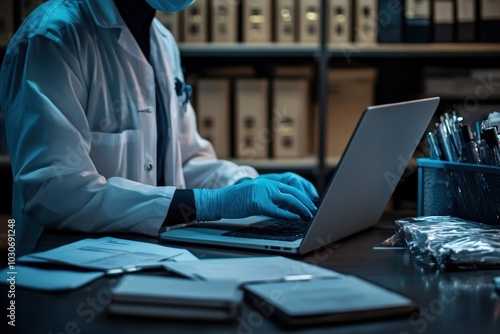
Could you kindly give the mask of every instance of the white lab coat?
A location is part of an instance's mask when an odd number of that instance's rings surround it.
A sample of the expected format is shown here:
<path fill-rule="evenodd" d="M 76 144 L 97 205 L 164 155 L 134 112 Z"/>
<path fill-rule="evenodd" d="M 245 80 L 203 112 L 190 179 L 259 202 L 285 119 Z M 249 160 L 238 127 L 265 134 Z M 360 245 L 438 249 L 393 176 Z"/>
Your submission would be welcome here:
<path fill-rule="evenodd" d="M 157 234 L 165 218 L 176 188 L 215 188 L 229 185 L 244 177 L 256 177 L 256 170 L 247 166 L 239 166 L 227 161 L 217 160 L 212 145 L 198 135 L 194 110 L 190 104 L 182 107 L 174 88 L 174 78 L 183 79 L 178 48 L 170 32 L 155 19 L 151 27 L 151 66 L 117 11 L 112 0 L 52 0 L 39 7 L 17 32 L 10 44 L 0 72 L 0 103 L 5 115 L 9 150 L 14 179 L 13 216 L 16 221 L 18 251 L 29 251 L 43 228 L 74 230 L 89 232 L 134 232 L 153 236 Z M 157 148 L 155 74 L 162 91 L 169 124 L 168 147 L 165 164 L 166 187 L 156 187 L 156 152 Z"/>

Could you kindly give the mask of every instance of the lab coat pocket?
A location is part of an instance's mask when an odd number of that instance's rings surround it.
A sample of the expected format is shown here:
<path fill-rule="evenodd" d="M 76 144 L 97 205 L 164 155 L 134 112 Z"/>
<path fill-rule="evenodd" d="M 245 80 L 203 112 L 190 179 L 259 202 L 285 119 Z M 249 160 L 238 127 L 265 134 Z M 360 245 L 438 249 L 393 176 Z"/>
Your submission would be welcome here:
<path fill-rule="evenodd" d="M 96 108 L 89 111 L 87 117 L 89 124 L 91 130 L 97 132 L 118 134 L 124 131 L 138 129 L 139 125 L 138 115 L 141 111 L 133 97 L 129 96 L 122 96 L 121 98 L 113 99 L 110 98 L 104 107 Z"/>
<path fill-rule="evenodd" d="M 107 178 L 115 176 L 126 177 L 138 173 L 127 169 L 139 168 L 140 146 L 139 130 L 126 130 L 118 133 L 92 132 L 92 143 L 90 152 L 90 156 L 93 161 L 96 168 L 99 173 Z"/>

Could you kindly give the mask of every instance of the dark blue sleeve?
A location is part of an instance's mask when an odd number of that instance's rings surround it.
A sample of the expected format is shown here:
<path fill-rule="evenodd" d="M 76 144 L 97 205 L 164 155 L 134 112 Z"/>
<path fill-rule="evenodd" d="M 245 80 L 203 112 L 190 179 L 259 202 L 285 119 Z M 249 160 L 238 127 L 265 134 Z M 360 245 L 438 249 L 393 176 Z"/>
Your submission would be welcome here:
<path fill-rule="evenodd" d="M 162 226 L 173 226 L 175 225 L 189 223 L 196 220 L 196 209 L 194 196 L 194 192 L 190 189 L 177 189 L 174 194 L 172 201 L 170 205 L 168 213 L 164 222 Z"/>

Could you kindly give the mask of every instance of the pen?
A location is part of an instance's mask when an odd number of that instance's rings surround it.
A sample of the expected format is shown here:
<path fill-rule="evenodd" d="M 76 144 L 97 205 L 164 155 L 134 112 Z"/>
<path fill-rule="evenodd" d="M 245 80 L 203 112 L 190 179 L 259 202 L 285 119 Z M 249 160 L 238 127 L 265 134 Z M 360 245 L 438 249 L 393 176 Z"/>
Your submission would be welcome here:
<path fill-rule="evenodd" d="M 451 150 L 452 151 L 453 161 L 460 161 L 460 157 L 462 148 L 460 139 L 457 131 L 456 124 L 450 116 L 446 112 L 444 115 L 444 129 L 447 135 L 447 139 Z"/>
<path fill-rule="evenodd" d="M 439 148 L 436 136 L 433 132 L 429 132 L 427 137 L 428 141 L 430 156 L 432 159 L 441 160 L 441 155 L 442 157 L 441 151 Z"/>
<path fill-rule="evenodd" d="M 461 158 L 462 162 L 469 163 L 481 163 L 478 146 L 474 140 L 474 136 L 468 124 L 464 124 L 462 127 L 462 132 L 465 144 L 464 144 L 462 153 Z"/>
<path fill-rule="evenodd" d="M 442 148 L 443 154 L 447 161 L 456 161 L 455 157 L 453 154 L 450 143 L 449 138 L 446 132 L 444 123 L 439 123 L 437 129 L 437 136 Z"/>
<path fill-rule="evenodd" d="M 184 253 L 180 253 L 176 254 L 159 260 L 159 261 L 147 264 L 139 265 L 129 265 L 112 269 L 106 270 L 106 275 L 118 275 L 120 274 L 136 272 L 149 269 L 156 269 L 163 268 L 163 264 L 162 262 L 171 260 L 176 257 L 181 255 Z"/>
<path fill-rule="evenodd" d="M 481 137 L 482 131 L 481 126 L 481 122 L 477 121 L 475 123 L 475 130 L 476 142 L 479 144 L 477 145 L 481 144 L 482 139 Z"/>
<path fill-rule="evenodd" d="M 487 144 L 489 156 L 489 162 L 491 165 L 500 167 L 500 145 L 498 139 L 498 135 L 497 131 L 495 127 L 491 127 L 483 130 L 484 135 L 486 144 Z"/>
<path fill-rule="evenodd" d="M 300 275 L 290 275 L 284 276 L 282 280 L 285 281 L 300 281 L 311 280 L 315 277 L 313 275 L 307 274 L 304 274 Z"/>

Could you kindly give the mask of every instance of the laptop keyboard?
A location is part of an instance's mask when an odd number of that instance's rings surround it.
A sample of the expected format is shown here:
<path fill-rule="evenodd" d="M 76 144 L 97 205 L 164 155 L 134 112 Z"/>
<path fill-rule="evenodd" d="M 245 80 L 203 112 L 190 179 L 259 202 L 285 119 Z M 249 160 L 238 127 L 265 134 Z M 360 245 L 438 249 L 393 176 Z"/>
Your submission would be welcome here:
<path fill-rule="evenodd" d="M 227 236 L 247 238 L 262 239 L 285 241 L 294 241 L 303 237 L 307 231 L 310 225 L 310 222 L 296 221 L 281 221 L 281 220 L 266 226 L 260 227 L 248 226 L 229 231 L 221 235 Z"/>

